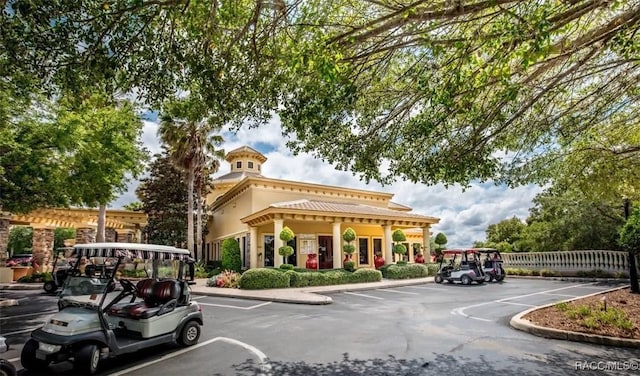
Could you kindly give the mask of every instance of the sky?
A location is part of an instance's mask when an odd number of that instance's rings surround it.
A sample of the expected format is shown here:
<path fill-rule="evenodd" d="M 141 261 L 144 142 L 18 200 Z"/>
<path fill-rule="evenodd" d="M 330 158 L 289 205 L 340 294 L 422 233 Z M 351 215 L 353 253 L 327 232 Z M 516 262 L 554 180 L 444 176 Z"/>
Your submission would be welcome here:
<path fill-rule="evenodd" d="M 448 239 L 447 248 L 470 247 L 475 240 L 485 240 L 485 231 L 489 225 L 516 216 L 522 220 L 527 218 L 532 199 L 542 190 L 539 186 L 531 185 L 511 189 L 505 186 L 491 183 L 477 183 L 463 191 L 459 186 L 446 188 L 442 185 L 430 186 L 403 181 L 383 186 L 375 182 L 366 183 L 350 172 L 341 171 L 309 154 L 301 154 L 294 156 L 286 146 L 287 138 L 283 137 L 279 121 L 275 119 L 257 128 L 242 127 L 237 133 L 226 132 L 222 134 L 225 141 L 223 147 L 226 152 L 245 145 L 249 146 L 259 151 L 268 158 L 262 167 L 262 175 L 271 178 L 351 188 L 386 192 L 394 194 L 392 201 L 413 208 L 414 213 L 440 218 L 440 222 L 432 227 L 433 236 L 442 231 Z M 142 141 L 152 154 L 160 152 L 160 145 L 157 136 L 158 121 L 155 116 L 147 116 L 144 125 Z M 137 201 L 135 192 L 138 182 L 133 180 L 129 185 L 129 190 L 114 201 L 109 207 L 113 209 L 120 209 L 126 204 Z M 217 176 L 230 172 L 230 166 L 224 160 Z"/>

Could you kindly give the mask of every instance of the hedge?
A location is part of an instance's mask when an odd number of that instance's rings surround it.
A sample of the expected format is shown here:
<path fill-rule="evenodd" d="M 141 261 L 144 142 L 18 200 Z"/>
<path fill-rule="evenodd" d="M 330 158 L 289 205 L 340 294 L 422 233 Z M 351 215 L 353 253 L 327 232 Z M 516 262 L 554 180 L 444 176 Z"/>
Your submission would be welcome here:
<path fill-rule="evenodd" d="M 293 271 L 288 271 L 283 273 L 275 269 L 259 268 L 254 269 L 250 269 L 244 272 L 241 277 L 239 283 L 239 287 L 242 289 L 261 289 L 282 288 L 286 288 L 290 286 L 289 274 Z"/>
<path fill-rule="evenodd" d="M 285 271 L 277 268 L 264 268 L 262 269 L 250 269 L 243 274 L 240 281 L 240 288 L 245 289 L 260 289 L 273 288 L 296 287 L 321 286 L 346 284 L 351 283 L 360 283 L 381 281 L 382 275 L 379 271 L 372 269 L 359 269 L 354 272 L 349 272 L 341 269 L 329 270 L 320 272 L 314 271 L 308 271 L 300 272 L 292 270 Z M 287 282 L 286 286 L 283 284 Z"/>
<path fill-rule="evenodd" d="M 392 264 L 384 266 L 380 270 L 384 278 L 391 279 L 402 279 L 421 278 L 429 276 L 429 269 L 426 265 L 420 264 L 413 264 L 401 265 Z"/>

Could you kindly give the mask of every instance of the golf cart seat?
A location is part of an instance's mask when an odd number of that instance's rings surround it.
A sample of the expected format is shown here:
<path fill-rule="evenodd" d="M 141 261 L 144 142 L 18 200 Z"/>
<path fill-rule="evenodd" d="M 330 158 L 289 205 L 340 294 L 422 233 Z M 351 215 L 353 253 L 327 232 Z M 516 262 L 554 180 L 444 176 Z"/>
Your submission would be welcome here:
<path fill-rule="evenodd" d="M 156 281 L 155 279 L 149 278 L 138 281 L 136 285 L 136 297 L 137 297 L 145 301 L 151 299 L 154 285 Z M 134 307 L 138 305 L 143 304 L 142 302 L 128 302 L 124 303 L 118 303 L 109 308 L 108 314 L 118 316 L 125 317 L 129 317 L 129 311 Z"/>
<path fill-rule="evenodd" d="M 128 313 L 129 317 L 136 319 L 143 319 L 158 315 L 161 315 L 173 311 L 178 303 L 178 299 L 181 294 L 181 286 L 179 281 L 171 279 L 160 281 L 155 283 L 152 288 L 152 295 L 142 303 L 136 305 L 130 309 Z"/>

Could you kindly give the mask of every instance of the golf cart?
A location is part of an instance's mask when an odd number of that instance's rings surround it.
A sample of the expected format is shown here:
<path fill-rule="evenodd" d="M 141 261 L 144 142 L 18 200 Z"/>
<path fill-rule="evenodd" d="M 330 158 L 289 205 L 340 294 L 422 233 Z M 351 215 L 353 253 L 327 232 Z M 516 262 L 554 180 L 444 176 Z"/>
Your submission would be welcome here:
<path fill-rule="evenodd" d="M 5 359 L 0 359 L 0 376 L 16 376 L 16 370 L 12 363 Z M 1 336 L 0 337 L 0 353 L 4 353 L 10 349 L 6 343 L 6 338 Z"/>
<path fill-rule="evenodd" d="M 52 294 L 56 292 L 60 287 L 62 287 L 66 279 L 71 268 L 71 265 L 67 262 L 65 260 L 66 253 L 72 251 L 72 248 L 60 248 L 55 251 L 54 259 L 52 265 L 53 265 L 51 273 L 52 279 L 45 282 L 43 287 L 46 293 Z"/>
<path fill-rule="evenodd" d="M 162 245 L 119 243 L 92 243 L 73 246 L 72 257 L 76 259 L 59 295 L 58 310 L 41 328 L 34 330 L 22 350 L 21 361 L 26 370 L 45 371 L 49 364 L 72 360 L 76 372 L 82 374 L 96 374 L 101 360 L 163 344 L 176 342 L 184 347 L 198 343 L 203 322 L 201 310 L 197 303 L 191 300 L 188 280 L 183 275 L 191 259 L 187 250 Z M 142 260 L 150 277 L 135 282 L 121 276 L 119 280 L 114 279 L 119 269 L 135 260 Z M 115 260 L 115 266 L 97 268 L 98 272 L 79 273 L 80 259 L 87 258 Z M 116 282 L 120 284 L 121 288 L 115 288 Z"/>
<path fill-rule="evenodd" d="M 501 281 L 505 279 L 506 274 L 502 266 L 503 262 L 502 258 L 499 251 L 495 249 L 491 248 L 477 248 L 475 249 L 480 255 L 482 260 L 483 270 L 485 274 L 485 281 L 488 282 L 495 281 Z"/>
<path fill-rule="evenodd" d="M 475 281 L 478 285 L 484 283 L 485 277 L 476 251 L 472 250 L 457 250 L 444 250 L 440 258 L 438 271 L 433 279 L 437 283 L 441 283 L 446 280 L 450 283 L 459 281 L 464 285 L 468 285 Z"/>

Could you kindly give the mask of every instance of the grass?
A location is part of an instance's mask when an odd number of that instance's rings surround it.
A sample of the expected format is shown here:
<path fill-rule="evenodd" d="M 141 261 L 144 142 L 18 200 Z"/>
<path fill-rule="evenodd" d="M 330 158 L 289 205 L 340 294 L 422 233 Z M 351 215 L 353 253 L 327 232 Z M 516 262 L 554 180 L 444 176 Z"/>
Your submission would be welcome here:
<path fill-rule="evenodd" d="M 596 329 L 604 326 L 608 326 L 629 331 L 633 330 L 634 326 L 623 310 L 615 307 L 608 307 L 605 311 L 604 306 L 596 307 L 585 305 L 571 305 L 566 302 L 562 302 L 555 305 L 557 309 L 565 314 L 568 319 L 575 321 L 581 325 L 590 329 Z"/>

